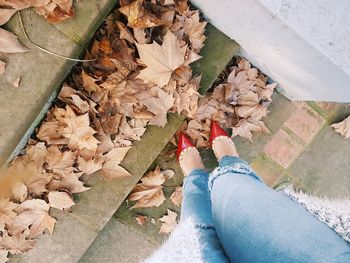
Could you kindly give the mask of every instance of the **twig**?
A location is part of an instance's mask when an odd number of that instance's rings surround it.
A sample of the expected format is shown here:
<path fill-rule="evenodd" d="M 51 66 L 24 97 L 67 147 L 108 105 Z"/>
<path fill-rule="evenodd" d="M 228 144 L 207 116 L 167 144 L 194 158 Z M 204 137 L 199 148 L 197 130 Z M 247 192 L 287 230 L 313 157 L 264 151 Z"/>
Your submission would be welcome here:
<path fill-rule="evenodd" d="M 40 46 L 32 41 L 29 37 L 26 31 L 22 20 L 21 11 L 18 12 L 19 16 L 19 19 L 22 30 L 27 40 L 38 49 L 46 53 L 54 56 L 57 57 L 68 60 L 78 62 L 89 62 L 97 60 L 95 59 L 86 60 L 76 59 L 72 58 L 57 54 L 50 51 Z"/>

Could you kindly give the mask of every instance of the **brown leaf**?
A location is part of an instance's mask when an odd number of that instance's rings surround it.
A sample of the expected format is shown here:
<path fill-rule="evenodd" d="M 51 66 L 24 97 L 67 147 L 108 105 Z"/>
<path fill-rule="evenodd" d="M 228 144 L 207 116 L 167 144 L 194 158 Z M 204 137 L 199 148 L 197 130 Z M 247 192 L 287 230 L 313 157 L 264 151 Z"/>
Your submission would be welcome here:
<path fill-rule="evenodd" d="M 48 149 L 48 153 L 46 157 L 47 167 L 47 169 L 51 170 L 55 173 L 63 175 L 69 174 L 74 170 L 73 166 L 75 162 L 75 155 L 77 154 L 71 151 L 66 151 L 62 152 L 57 146 L 50 146 Z"/>
<path fill-rule="evenodd" d="M 336 123 L 330 126 L 334 128 L 336 132 L 341 134 L 345 139 L 349 139 L 350 137 L 350 116 L 341 122 L 337 123 Z"/>
<path fill-rule="evenodd" d="M 45 201 L 38 199 L 33 199 L 31 200 L 27 200 L 20 204 L 16 210 L 18 213 L 18 215 L 10 228 L 10 232 L 16 235 L 22 232 L 30 226 L 30 232 L 28 238 L 34 238 L 43 233 L 47 228 L 49 231 L 52 235 L 53 230 L 56 220 L 50 216 L 49 216 L 48 212 L 50 207 Z"/>
<path fill-rule="evenodd" d="M 147 218 L 147 216 L 137 215 L 135 218 L 135 219 L 137 223 L 137 224 L 141 225 L 145 225 Z"/>
<path fill-rule="evenodd" d="M 15 218 L 17 214 L 14 210 L 17 208 L 17 204 L 16 204 L 12 202 L 8 199 L 5 199 L 1 198 L 0 201 L 0 222 L 1 222 L 5 225 L 10 226 Z M 0 228 L 0 232 L 4 230 Z"/>
<path fill-rule="evenodd" d="M 10 237 L 6 231 L 4 235 L 0 240 L 0 249 L 4 249 L 14 255 L 29 251 L 29 250 L 33 249 L 35 242 L 34 240 L 27 239 L 28 233 L 28 231 L 23 232 L 25 233 L 20 233 L 16 235 L 11 236 Z"/>
<path fill-rule="evenodd" d="M 164 194 L 162 190 L 163 186 L 162 185 L 165 181 L 165 177 L 158 166 L 154 171 L 151 171 L 141 178 L 141 183 L 137 184 L 131 193 L 128 199 L 130 201 L 137 201 L 135 205 L 131 209 L 137 208 L 148 207 L 157 207 L 161 205 L 165 200 Z"/>
<path fill-rule="evenodd" d="M 21 78 L 19 77 L 16 79 L 11 83 L 15 88 L 19 88 L 19 86 Z"/>
<path fill-rule="evenodd" d="M 252 136 L 252 132 L 264 133 L 268 133 L 270 132 L 263 122 L 261 121 L 260 121 L 253 123 L 248 120 L 243 119 L 241 120 L 240 120 L 237 126 L 238 127 L 232 127 L 232 137 L 239 136 L 248 140 L 252 143 L 253 143 Z"/>
<path fill-rule="evenodd" d="M 4 74 L 4 73 L 6 69 L 6 63 L 0 60 L 0 75 Z"/>
<path fill-rule="evenodd" d="M 12 33 L 1 28 L 0 29 L 0 52 L 5 53 L 18 53 L 27 52 L 31 50 L 29 49 L 24 46 L 18 41 L 17 36 Z"/>
<path fill-rule="evenodd" d="M 174 70 L 181 66 L 185 61 L 186 46 L 180 48 L 178 41 L 175 35 L 169 30 L 164 37 L 163 42 L 161 46 L 155 42 L 151 44 L 142 45 L 136 44 L 137 48 L 139 52 L 141 61 L 148 67 L 143 69 L 137 77 L 141 79 L 148 83 L 152 82 L 156 84 L 160 87 L 167 85 Z"/>
<path fill-rule="evenodd" d="M 132 147 L 119 147 L 113 149 L 105 155 L 104 154 L 105 160 L 103 164 L 102 168 L 99 173 L 101 176 L 108 180 L 111 180 L 117 178 L 122 178 L 127 177 L 132 175 L 125 169 L 119 165 L 123 160 L 125 156 L 130 149 Z"/>
<path fill-rule="evenodd" d="M 162 223 L 159 233 L 165 233 L 167 234 L 172 232 L 175 228 L 177 224 L 177 220 L 176 222 L 177 217 L 177 213 L 172 211 L 169 209 L 167 209 L 167 214 L 169 215 L 165 215 L 159 219 Z"/>
<path fill-rule="evenodd" d="M 17 10 L 16 9 L 12 9 L 0 8 L 0 26 L 3 25 L 9 21 L 11 17 L 15 14 Z"/>
<path fill-rule="evenodd" d="M 171 202 L 175 205 L 177 206 L 181 206 L 182 200 L 182 188 L 181 186 L 177 186 L 175 190 L 170 197 Z"/>
<path fill-rule="evenodd" d="M 116 21 L 116 23 L 118 27 L 120 32 L 120 36 L 119 37 L 120 39 L 124 39 L 128 41 L 133 44 L 135 43 L 134 37 L 133 36 L 130 31 L 122 22 L 118 21 Z"/>
<path fill-rule="evenodd" d="M 103 158 L 98 158 L 86 160 L 84 158 L 80 157 L 78 157 L 78 162 L 77 160 L 79 170 L 84 173 L 88 175 L 89 175 L 101 169 L 103 164 L 104 160 Z"/>
<path fill-rule="evenodd" d="M 141 103 L 145 105 L 149 111 L 156 115 L 151 119 L 150 124 L 163 127 L 166 125 L 167 121 L 167 113 L 170 108 L 172 108 L 174 104 L 174 100 L 173 96 L 162 90 L 163 89 L 158 88 L 158 96 L 157 98 L 153 97 L 145 99 L 146 100 L 141 100 Z"/>
<path fill-rule="evenodd" d="M 76 204 L 74 202 L 68 193 L 64 192 L 54 191 L 55 192 L 51 192 L 48 194 L 48 198 L 50 207 L 53 207 L 61 210 L 65 210 L 71 208 L 71 207 Z"/>
<path fill-rule="evenodd" d="M 0 261 L 1 263 L 5 263 L 7 262 L 9 258 L 8 257 L 8 250 L 4 250 L 6 249 L 4 247 L 1 251 L 0 249 Z"/>
<path fill-rule="evenodd" d="M 26 1 L 20 0 L 0 0 L 0 6 L 9 6 L 17 10 L 20 10 L 28 8 L 34 6 L 42 6 L 47 4 L 51 1 L 49 0 L 24 0 Z"/>
<path fill-rule="evenodd" d="M 149 11 L 151 10 L 146 9 L 143 5 L 144 0 L 136 0 L 127 5 L 123 6 L 118 10 L 127 17 L 128 21 L 128 26 L 134 28 L 143 28 L 159 26 L 165 23 L 154 14 Z"/>
<path fill-rule="evenodd" d="M 80 193 L 90 189 L 83 185 L 83 182 L 79 180 L 79 178 L 81 174 L 71 173 L 63 176 L 54 176 L 53 178 L 48 185 L 47 188 L 50 191 L 64 190 L 69 192 L 72 193 Z"/>
<path fill-rule="evenodd" d="M 62 137 L 62 136 L 60 132 L 61 128 L 58 122 L 59 121 L 44 121 L 41 125 L 38 132 L 37 133 L 37 138 L 48 143 L 49 144 L 66 144 L 68 143 L 68 139 Z"/>
<path fill-rule="evenodd" d="M 45 5 L 41 5 L 36 7 L 36 12 L 40 15 L 44 17 L 48 22 L 53 23 L 64 21 L 68 19 L 73 17 L 75 14 L 73 7 L 73 0 L 53 0 Z"/>

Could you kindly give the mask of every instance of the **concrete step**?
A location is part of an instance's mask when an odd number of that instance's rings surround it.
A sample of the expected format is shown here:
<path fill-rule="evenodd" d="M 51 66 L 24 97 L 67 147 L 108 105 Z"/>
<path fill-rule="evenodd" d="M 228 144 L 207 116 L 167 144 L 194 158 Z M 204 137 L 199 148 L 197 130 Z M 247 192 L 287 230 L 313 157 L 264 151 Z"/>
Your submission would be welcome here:
<path fill-rule="evenodd" d="M 74 62 L 55 57 L 39 50 L 29 43 L 24 36 L 17 13 L 6 26 L 10 30 L 19 36 L 20 40 L 32 50 L 32 52 L 8 55 L 2 54 L 0 57 L 8 63 L 5 73 L 0 78 L 0 161 L 0 167 L 7 161 L 16 156 L 26 143 L 29 137 L 45 115 L 63 82 L 73 66 Z M 46 49 L 57 54 L 74 58 L 78 58 L 105 17 L 116 3 L 112 0 L 86 0 L 86 1 L 75 1 L 76 17 L 63 23 L 53 25 L 49 24 L 42 18 L 38 16 L 31 9 L 21 11 L 24 26 L 32 41 Z M 21 76 L 20 87 L 15 89 L 10 83 Z"/>
<path fill-rule="evenodd" d="M 91 244 L 96 238 L 128 195 L 134 186 L 154 161 L 164 147 L 183 123 L 184 118 L 176 114 L 170 114 L 168 118 L 168 124 L 163 128 L 153 126 L 149 126 L 141 141 L 135 142 L 133 147 L 128 153 L 122 164 L 133 176 L 129 178 L 110 182 L 106 182 L 98 176 L 92 176 L 88 183 L 92 188 L 88 191 L 75 196 L 76 205 L 72 208 L 71 213 L 66 213 L 58 211 L 54 211 L 54 215 L 58 220 L 56 228 L 52 237 L 45 235 L 41 236 L 37 241 L 36 247 L 28 253 L 18 256 L 12 258 L 11 262 L 77 262 Z M 215 72 L 221 72 L 228 62 L 239 48 L 237 44 L 209 25 L 207 29 L 208 38 L 206 41 L 207 47 L 203 49 L 205 57 L 195 65 L 194 73 L 212 77 L 211 79 L 207 77 L 200 85 L 208 89 L 217 76 Z M 207 58 L 207 54 L 212 54 L 207 50 L 220 38 L 221 52 L 214 52 L 210 59 Z M 206 67 L 202 64 L 209 65 Z"/>
<path fill-rule="evenodd" d="M 126 203 L 124 202 L 106 227 L 102 230 L 89 248 L 81 258 L 79 262 L 119 262 L 117 263 L 136 262 L 133 256 L 130 256 L 131 250 L 129 249 L 120 250 L 116 253 L 109 251 L 110 247 L 110 243 L 116 240 L 122 244 L 128 244 L 132 242 L 136 239 L 143 239 L 145 235 L 152 245 L 150 246 L 153 248 L 157 245 L 161 244 L 167 235 L 158 235 L 160 224 L 153 224 L 148 221 L 147 228 L 137 225 L 134 214 L 130 212 Z M 239 47 L 236 43 L 228 38 L 209 23 L 206 30 L 207 39 L 204 47 L 200 54 L 204 57 L 193 66 L 195 74 L 203 74 L 200 91 L 204 93 L 209 89 L 217 77 L 226 66 L 236 52 L 238 51 Z M 179 213 L 179 207 L 175 207 L 168 199 L 165 203 L 156 209 L 138 209 L 137 211 L 144 214 L 150 213 L 149 215 L 156 218 L 160 217 L 165 213 L 167 208 L 178 211 Z M 142 233 L 146 228 L 147 233 L 138 237 L 122 235 L 118 228 L 120 222 L 130 228 Z M 176 169 L 176 176 L 167 182 L 170 185 L 179 185 L 182 181 L 182 175 L 176 162 L 173 162 L 171 169 Z M 170 139 L 170 136 L 164 145 L 159 150 L 143 173 L 133 173 L 136 180 L 130 185 L 129 192 L 151 165 Z M 151 147 L 159 143 L 159 138 L 163 138 L 161 134 L 159 137 L 155 137 L 150 143 Z M 108 256 L 108 261 L 100 261 L 100 255 L 105 252 Z M 171 187 L 165 189 L 166 196 L 169 197 L 174 189 Z M 152 169 L 157 164 L 163 162 L 162 158 L 158 158 L 154 163 Z M 140 151 L 140 155 L 147 156 L 144 150 Z M 123 202 L 127 195 L 119 201 Z M 116 209 L 120 206 L 116 204 L 114 208 Z M 147 248 L 148 254 L 152 251 Z M 163 134 L 165 130 L 159 129 Z M 141 255 L 145 257 L 147 253 Z M 126 159 L 129 160 L 129 155 Z"/>

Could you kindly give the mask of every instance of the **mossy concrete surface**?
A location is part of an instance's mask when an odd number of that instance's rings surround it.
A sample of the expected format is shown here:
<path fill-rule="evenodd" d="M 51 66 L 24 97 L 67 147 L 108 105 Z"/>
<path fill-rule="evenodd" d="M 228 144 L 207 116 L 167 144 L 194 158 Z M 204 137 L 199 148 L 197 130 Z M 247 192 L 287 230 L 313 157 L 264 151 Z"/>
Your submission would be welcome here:
<path fill-rule="evenodd" d="M 20 40 L 32 51 L 25 53 L 0 55 L 0 59 L 4 60 L 7 64 L 6 71 L 0 78 L 0 167 L 7 161 L 13 158 L 25 145 L 27 140 L 46 113 L 62 84 L 75 62 L 53 56 L 38 49 L 25 38 L 19 19 L 19 14 L 16 14 L 5 27 L 17 35 Z M 116 3 L 116 1 L 110 0 L 99 1 L 95 0 L 75 1 L 76 17 L 65 22 L 57 24 L 49 24 L 43 18 L 38 16 L 32 8 L 20 12 L 22 17 L 24 27 L 29 37 L 33 42 L 54 53 L 73 58 L 79 58 L 85 47 L 105 17 Z M 20 88 L 15 88 L 12 83 L 20 76 Z"/>

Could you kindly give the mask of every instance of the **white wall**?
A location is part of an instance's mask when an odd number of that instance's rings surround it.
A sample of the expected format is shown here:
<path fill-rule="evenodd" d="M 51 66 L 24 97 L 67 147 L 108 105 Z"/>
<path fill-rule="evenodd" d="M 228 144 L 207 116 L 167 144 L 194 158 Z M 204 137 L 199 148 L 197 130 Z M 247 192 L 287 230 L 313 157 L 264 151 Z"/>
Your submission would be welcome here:
<path fill-rule="evenodd" d="M 350 102 L 350 1 L 346 0 L 333 1 L 329 0 L 224 0 L 217 1 L 212 0 L 191 0 L 200 9 L 208 20 L 225 33 L 240 44 L 242 48 L 242 53 L 265 73 L 278 82 L 285 93 L 289 98 L 299 100 L 314 100 Z"/>

